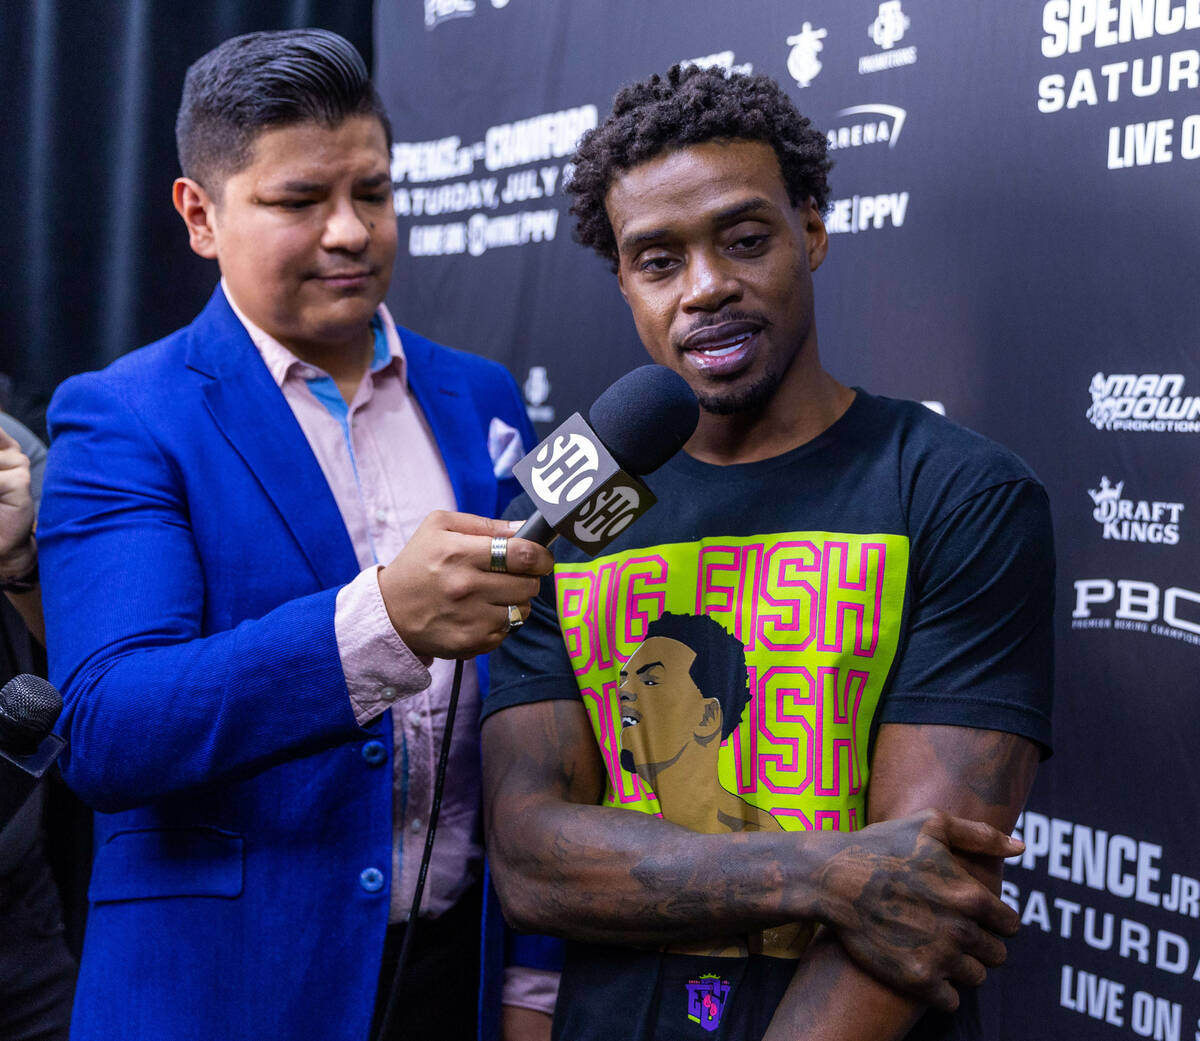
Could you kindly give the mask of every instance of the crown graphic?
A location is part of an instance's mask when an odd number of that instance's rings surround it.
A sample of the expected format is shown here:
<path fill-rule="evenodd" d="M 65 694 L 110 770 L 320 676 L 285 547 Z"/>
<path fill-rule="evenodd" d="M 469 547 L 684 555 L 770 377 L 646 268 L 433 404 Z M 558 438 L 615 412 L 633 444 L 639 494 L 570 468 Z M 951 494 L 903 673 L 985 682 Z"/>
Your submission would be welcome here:
<path fill-rule="evenodd" d="M 1102 476 L 1100 488 L 1087 490 L 1094 503 L 1098 506 L 1106 502 L 1119 500 L 1123 491 L 1124 481 L 1118 482 L 1114 487 L 1106 476 Z"/>

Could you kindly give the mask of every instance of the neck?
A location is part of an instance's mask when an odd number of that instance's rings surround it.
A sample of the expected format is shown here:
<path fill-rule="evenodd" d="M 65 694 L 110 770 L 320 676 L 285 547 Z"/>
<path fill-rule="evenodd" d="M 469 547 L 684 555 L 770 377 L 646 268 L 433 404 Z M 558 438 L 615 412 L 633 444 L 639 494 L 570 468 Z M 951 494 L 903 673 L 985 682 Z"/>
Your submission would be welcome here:
<path fill-rule="evenodd" d="M 374 332 L 369 326 L 356 335 L 343 342 L 332 344 L 285 344 L 300 360 L 323 369 L 334 381 L 345 400 L 349 404 L 371 362 L 374 351 Z"/>
<path fill-rule="evenodd" d="M 717 779 L 719 743 L 710 747 L 691 742 L 671 766 L 656 776 L 654 783 L 654 791 L 666 817 L 674 823 L 693 831 L 711 833 L 715 831 L 717 798 L 705 796 L 715 787 L 724 795 Z"/>
<path fill-rule="evenodd" d="M 723 415 L 702 411 L 696 432 L 684 447 L 687 453 L 698 460 L 719 465 L 753 462 L 778 456 L 816 438 L 841 417 L 854 399 L 855 392 L 836 380 L 817 364 L 806 367 L 812 371 L 789 372 L 770 400 L 757 409 Z M 797 357 L 793 370 L 803 363 Z"/>

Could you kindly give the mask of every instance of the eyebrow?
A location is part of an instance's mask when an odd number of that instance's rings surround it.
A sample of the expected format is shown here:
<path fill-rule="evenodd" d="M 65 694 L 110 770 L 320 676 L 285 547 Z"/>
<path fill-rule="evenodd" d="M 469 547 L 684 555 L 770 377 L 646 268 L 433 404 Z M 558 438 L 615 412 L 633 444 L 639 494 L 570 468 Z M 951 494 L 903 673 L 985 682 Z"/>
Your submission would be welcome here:
<path fill-rule="evenodd" d="M 656 667 L 663 667 L 663 663 L 660 661 L 654 661 L 647 664 L 636 670 L 636 675 L 640 676 L 649 670 Z"/>
<path fill-rule="evenodd" d="M 714 215 L 713 222 L 719 226 L 734 223 L 745 216 L 773 208 L 771 203 L 763 197 L 753 197 L 721 211 Z M 669 233 L 667 228 L 656 228 L 622 238 L 619 244 L 619 252 L 634 252 L 636 248 L 664 237 Z"/>
<path fill-rule="evenodd" d="M 278 190 L 297 193 L 309 193 L 323 191 L 329 186 L 325 183 L 299 180 L 284 182 L 278 186 Z M 356 187 L 363 188 L 379 187 L 386 183 L 390 183 L 391 177 L 389 172 L 382 171 L 370 176 L 359 179 L 354 182 Z"/>

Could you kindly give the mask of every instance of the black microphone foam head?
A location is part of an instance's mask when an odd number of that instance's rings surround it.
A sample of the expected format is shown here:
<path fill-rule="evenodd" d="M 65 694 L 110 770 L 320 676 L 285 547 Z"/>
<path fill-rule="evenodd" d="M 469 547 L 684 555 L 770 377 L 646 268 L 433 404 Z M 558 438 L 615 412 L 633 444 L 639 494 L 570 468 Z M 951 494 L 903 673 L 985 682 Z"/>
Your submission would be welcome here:
<path fill-rule="evenodd" d="M 54 725 L 62 709 L 62 698 L 58 691 L 44 679 L 26 673 L 13 678 L 0 689 L 0 746 L 22 756 L 35 750 Z"/>
<path fill-rule="evenodd" d="M 638 475 L 651 473 L 679 451 L 694 432 L 699 418 L 699 406 L 695 395 L 681 375 L 663 365 L 644 365 L 622 376 L 597 398 L 589 412 L 590 424 L 622 469 L 631 474 Z"/>

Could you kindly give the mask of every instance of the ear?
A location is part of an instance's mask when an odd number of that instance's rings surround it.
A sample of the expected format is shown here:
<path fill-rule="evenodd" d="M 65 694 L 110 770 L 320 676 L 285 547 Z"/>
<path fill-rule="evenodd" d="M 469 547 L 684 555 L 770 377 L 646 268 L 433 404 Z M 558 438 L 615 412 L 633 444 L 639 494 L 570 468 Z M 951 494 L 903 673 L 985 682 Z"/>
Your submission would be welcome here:
<path fill-rule="evenodd" d="M 180 177 L 174 181 L 172 191 L 173 204 L 187 226 L 190 246 L 195 253 L 207 259 L 218 259 L 218 254 L 215 230 L 215 203 L 205 188 L 189 177 Z"/>
<path fill-rule="evenodd" d="M 723 721 L 723 715 L 720 702 L 717 698 L 709 698 L 704 701 L 704 713 L 697 727 L 696 734 L 697 739 L 705 740 L 720 734 Z"/>
<path fill-rule="evenodd" d="M 816 271 L 825 258 L 828 246 L 828 234 L 822 218 L 814 200 L 810 196 L 804 216 L 804 220 L 807 249 L 810 271 Z"/>

